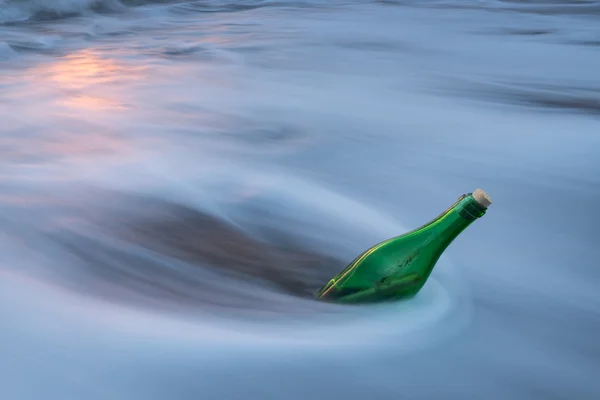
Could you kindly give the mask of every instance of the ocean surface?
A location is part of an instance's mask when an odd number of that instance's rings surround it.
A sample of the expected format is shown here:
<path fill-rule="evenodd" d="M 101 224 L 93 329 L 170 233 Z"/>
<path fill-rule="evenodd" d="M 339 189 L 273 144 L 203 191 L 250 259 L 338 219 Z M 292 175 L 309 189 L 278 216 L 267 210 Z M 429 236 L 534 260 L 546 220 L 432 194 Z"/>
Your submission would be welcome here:
<path fill-rule="evenodd" d="M 4 400 L 421 399 L 600 399 L 600 66 L 600 1 L 390 0 L 381 1 L 307 0 L 189 1 L 101 0 L 0 0 L 0 399 Z M 421 225 L 479 186 L 494 200 L 487 214 L 462 234 L 443 255 L 424 289 L 413 300 L 370 306 L 340 306 L 314 301 L 311 295 L 367 247 Z"/>

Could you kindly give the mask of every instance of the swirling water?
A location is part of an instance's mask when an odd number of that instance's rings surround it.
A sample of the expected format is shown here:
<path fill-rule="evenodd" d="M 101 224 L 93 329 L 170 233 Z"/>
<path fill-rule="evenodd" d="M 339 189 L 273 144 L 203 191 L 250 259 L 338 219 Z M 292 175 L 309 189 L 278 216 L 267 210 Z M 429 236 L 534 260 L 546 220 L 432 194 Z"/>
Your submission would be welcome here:
<path fill-rule="evenodd" d="M 3 0 L 0 8 L 0 399 L 38 399 L 599 399 L 600 316 L 598 231 L 600 191 L 600 42 L 599 3 L 594 1 L 233 1 Z M 492 195 L 493 207 L 447 250 L 421 294 L 411 301 L 367 307 L 342 307 L 314 302 L 309 295 L 367 246 L 428 221 L 460 195 L 481 186 Z"/>

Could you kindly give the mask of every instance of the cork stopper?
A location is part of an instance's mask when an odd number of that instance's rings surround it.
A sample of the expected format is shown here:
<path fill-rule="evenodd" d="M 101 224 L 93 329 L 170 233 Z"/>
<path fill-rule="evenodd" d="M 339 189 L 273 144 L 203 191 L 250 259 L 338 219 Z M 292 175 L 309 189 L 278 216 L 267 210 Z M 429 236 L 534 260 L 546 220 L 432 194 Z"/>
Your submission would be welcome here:
<path fill-rule="evenodd" d="M 492 201 L 488 194 L 483 190 L 479 188 L 472 193 L 473 198 L 474 198 L 482 207 L 487 208 L 491 205 Z"/>
<path fill-rule="evenodd" d="M 488 194 L 482 189 L 478 189 L 473 192 L 473 198 L 478 202 L 480 206 L 487 208 L 492 204 L 492 200 Z"/>

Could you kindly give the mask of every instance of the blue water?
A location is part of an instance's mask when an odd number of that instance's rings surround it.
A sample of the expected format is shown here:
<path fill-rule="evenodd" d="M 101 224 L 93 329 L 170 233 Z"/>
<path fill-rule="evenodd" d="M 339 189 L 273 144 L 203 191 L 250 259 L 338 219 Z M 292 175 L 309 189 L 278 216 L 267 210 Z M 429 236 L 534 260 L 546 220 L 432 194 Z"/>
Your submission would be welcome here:
<path fill-rule="evenodd" d="M 600 179 L 600 2 L 594 1 L 235 1 L 0 0 L 0 399 L 494 399 L 600 399 L 600 273 L 599 225 Z M 494 200 L 491 209 L 447 249 L 422 292 L 411 301 L 368 307 L 344 307 L 313 302 L 308 296 L 367 246 L 425 223 L 477 186 L 486 190 Z"/>

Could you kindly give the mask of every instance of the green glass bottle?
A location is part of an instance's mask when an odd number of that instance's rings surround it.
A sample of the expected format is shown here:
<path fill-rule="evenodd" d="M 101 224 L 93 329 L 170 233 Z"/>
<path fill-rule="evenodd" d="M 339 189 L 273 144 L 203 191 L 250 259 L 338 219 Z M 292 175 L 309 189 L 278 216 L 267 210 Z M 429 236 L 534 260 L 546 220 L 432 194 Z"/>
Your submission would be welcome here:
<path fill-rule="evenodd" d="M 315 294 L 318 300 L 342 303 L 371 303 L 412 297 L 417 294 L 424 285 L 440 256 L 453 240 L 474 221 L 484 215 L 491 202 L 490 198 L 481 188 L 471 193 L 463 195 L 454 204 L 432 221 L 421 227 L 400 236 L 389 239 L 372 247 L 364 252 Z"/>

